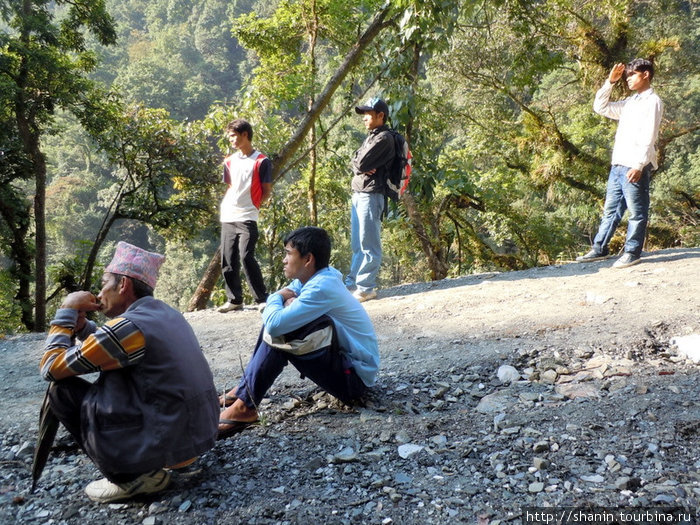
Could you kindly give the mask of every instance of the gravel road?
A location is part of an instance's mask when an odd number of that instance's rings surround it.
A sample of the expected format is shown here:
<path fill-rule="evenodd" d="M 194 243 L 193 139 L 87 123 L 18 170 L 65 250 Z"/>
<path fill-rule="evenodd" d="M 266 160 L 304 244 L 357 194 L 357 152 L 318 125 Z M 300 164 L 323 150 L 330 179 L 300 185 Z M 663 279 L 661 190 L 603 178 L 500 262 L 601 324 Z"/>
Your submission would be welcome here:
<path fill-rule="evenodd" d="M 621 270 L 611 269 L 613 259 L 594 263 L 557 265 L 516 272 L 483 274 L 381 290 L 378 299 L 365 304 L 378 332 L 382 362 L 380 380 L 362 407 L 344 407 L 287 368 L 262 404 L 263 423 L 217 445 L 199 460 L 200 474 L 176 476 L 166 492 L 124 504 L 98 505 L 87 500 L 82 488 L 99 474 L 62 429 L 37 491 L 30 493 L 30 467 L 38 423 L 38 408 L 46 386 L 37 373 L 45 333 L 0 337 L 0 347 L 6 366 L 1 369 L 0 523 L 43 524 L 309 524 L 499 524 L 524 522 L 529 506 L 539 510 L 554 507 L 625 509 L 680 508 L 696 515 L 700 506 L 700 406 L 698 395 L 700 336 L 700 249 L 672 249 L 645 254 L 642 264 Z M 218 388 L 234 385 L 250 355 L 260 326 L 260 314 L 253 308 L 223 314 L 210 310 L 186 314 L 212 367 Z"/>

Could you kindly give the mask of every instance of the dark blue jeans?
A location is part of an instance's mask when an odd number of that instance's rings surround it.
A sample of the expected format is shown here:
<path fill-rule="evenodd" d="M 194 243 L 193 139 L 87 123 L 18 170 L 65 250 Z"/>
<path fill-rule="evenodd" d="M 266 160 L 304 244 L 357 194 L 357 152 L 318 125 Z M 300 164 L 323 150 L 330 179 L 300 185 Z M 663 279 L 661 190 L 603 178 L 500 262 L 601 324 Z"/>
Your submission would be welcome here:
<path fill-rule="evenodd" d="M 642 176 L 638 182 L 632 183 L 627 180 L 626 175 L 629 170 L 627 166 L 612 165 L 608 180 L 603 214 L 598 232 L 594 239 L 593 248 L 596 252 L 604 255 L 608 255 L 608 245 L 626 210 L 629 209 L 629 215 L 626 242 L 624 248 L 625 253 L 630 253 L 636 256 L 641 256 L 648 220 L 650 199 L 649 194 L 652 165 L 648 164 L 642 171 Z"/>
<path fill-rule="evenodd" d="M 337 343 L 337 337 L 333 338 L 333 346 L 300 356 L 274 348 L 262 339 L 262 329 L 254 353 L 237 388 L 237 395 L 250 409 L 257 409 L 264 396 L 289 362 L 300 372 L 302 377 L 307 377 L 328 393 L 348 404 L 360 398 L 366 387 L 355 372 L 346 356 Z M 304 336 L 304 331 L 319 321 L 319 319 L 295 331 L 295 335 Z"/>

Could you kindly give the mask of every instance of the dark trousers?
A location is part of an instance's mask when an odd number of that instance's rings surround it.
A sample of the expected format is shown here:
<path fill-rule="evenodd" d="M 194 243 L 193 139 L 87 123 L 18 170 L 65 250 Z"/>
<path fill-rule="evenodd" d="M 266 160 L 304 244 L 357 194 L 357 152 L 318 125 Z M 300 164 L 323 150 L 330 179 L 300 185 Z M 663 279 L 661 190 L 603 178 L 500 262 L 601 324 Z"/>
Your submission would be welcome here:
<path fill-rule="evenodd" d="M 256 221 L 246 221 L 244 222 L 221 223 L 221 265 L 226 294 L 229 301 L 236 304 L 241 304 L 243 300 L 241 278 L 240 273 L 242 268 L 254 299 L 258 303 L 264 303 L 267 299 L 266 288 L 259 265 L 255 258 L 255 248 L 259 235 Z"/>
<path fill-rule="evenodd" d="M 292 364 L 302 376 L 310 379 L 328 393 L 346 403 L 359 399 L 366 389 L 365 385 L 355 372 L 347 358 L 337 343 L 337 337 L 333 337 L 333 346 L 300 356 L 274 348 L 262 339 L 262 329 L 254 353 L 237 388 L 237 396 L 250 408 L 256 409 L 269 389 L 288 363 Z M 304 328 L 312 327 L 316 321 L 294 332 L 303 337 Z"/>
<path fill-rule="evenodd" d="M 82 427 L 81 416 L 81 406 L 92 385 L 90 382 L 78 377 L 72 377 L 53 382 L 49 390 L 49 398 L 51 409 L 57 418 L 72 435 L 85 452 L 84 440 L 83 436 L 87 434 Z M 94 462 L 107 479 L 114 483 L 124 483 L 132 481 L 142 474 L 136 473 L 117 473 L 106 471 L 96 462 Z"/>

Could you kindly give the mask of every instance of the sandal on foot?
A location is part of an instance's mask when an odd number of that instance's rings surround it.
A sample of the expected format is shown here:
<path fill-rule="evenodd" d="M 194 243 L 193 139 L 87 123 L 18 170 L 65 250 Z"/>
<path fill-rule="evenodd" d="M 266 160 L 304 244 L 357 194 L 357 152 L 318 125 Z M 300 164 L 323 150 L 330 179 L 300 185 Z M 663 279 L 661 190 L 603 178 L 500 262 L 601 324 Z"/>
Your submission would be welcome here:
<path fill-rule="evenodd" d="M 247 422 L 228 419 L 220 419 L 219 422 L 220 425 L 227 425 L 227 428 L 218 430 L 217 440 L 225 439 L 231 436 L 241 432 L 250 426 L 258 423 L 258 420 L 250 421 Z"/>
<path fill-rule="evenodd" d="M 219 396 L 219 406 L 223 408 L 226 408 L 232 405 L 238 398 L 236 395 L 223 394 L 222 396 Z"/>

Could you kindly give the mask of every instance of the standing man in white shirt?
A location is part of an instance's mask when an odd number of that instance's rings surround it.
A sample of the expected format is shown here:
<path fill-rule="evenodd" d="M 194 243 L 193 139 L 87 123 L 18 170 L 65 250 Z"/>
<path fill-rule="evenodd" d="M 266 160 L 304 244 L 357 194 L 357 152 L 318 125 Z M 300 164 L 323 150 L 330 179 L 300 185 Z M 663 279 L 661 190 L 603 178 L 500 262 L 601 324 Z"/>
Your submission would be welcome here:
<path fill-rule="evenodd" d="M 654 70 L 653 62 L 638 58 L 627 64 L 618 63 L 612 68 L 606 81 L 596 94 L 593 108 L 596 113 L 619 121 L 615 139 L 602 220 L 590 251 L 576 259 L 577 262 L 589 262 L 603 259 L 608 256 L 608 245 L 627 208 L 630 212 L 624 254 L 613 264 L 613 268 L 625 268 L 639 263 L 646 232 L 649 210 L 649 193 L 651 174 L 658 166 L 655 147 L 663 110 L 662 102 L 651 87 Z M 631 97 L 621 101 L 609 102 L 613 86 L 624 74 L 630 90 L 637 93 Z"/>
<path fill-rule="evenodd" d="M 220 206 L 221 238 L 221 265 L 225 286 L 227 302 L 217 310 L 222 313 L 243 309 L 243 301 L 240 271 L 242 267 L 255 302 L 260 305 L 266 302 L 267 298 L 266 288 L 258 262 L 255 258 L 255 247 L 259 236 L 257 224 L 260 207 L 272 194 L 271 161 L 252 146 L 253 131 L 250 123 L 242 119 L 236 119 L 227 125 L 226 133 L 232 147 L 237 151 L 224 160 L 223 182 L 227 184 L 228 188 Z"/>

